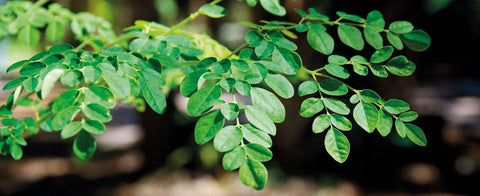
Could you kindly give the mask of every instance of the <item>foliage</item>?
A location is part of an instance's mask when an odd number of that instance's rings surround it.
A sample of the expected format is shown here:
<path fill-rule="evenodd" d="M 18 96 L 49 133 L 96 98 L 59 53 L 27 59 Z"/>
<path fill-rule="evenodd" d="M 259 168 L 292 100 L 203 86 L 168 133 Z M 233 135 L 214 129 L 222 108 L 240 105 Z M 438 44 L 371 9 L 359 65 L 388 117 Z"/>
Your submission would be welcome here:
<path fill-rule="evenodd" d="M 216 18 L 226 16 L 226 9 L 219 4 L 222 0 L 216 0 L 203 6 L 175 26 L 169 27 L 154 22 L 136 21 L 134 26 L 126 28 L 124 34 L 115 35 L 109 23 L 88 13 L 73 13 L 55 2 L 44 8 L 48 0 L 41 0 L 34 3 L 27 1 L 11 1 L 0 7 L 0 38 L 16 36 L 21 43 L 30 46 L 38 44 L 42 38 L 40 29 L 45 29 L 45 37 L 52 42 L 60 41 L 66 34 L 67 26 L 81 43 L 76 48 L 69 44 L 56 44 L 29 59 L 20 61 L 10 66 L 6 72 L 18 71 L 19 76 L 6 84 L 2 89 L 12 91 L 5 104 L 0 107 L 1 126 L 0 153 L 16 159 L 22 158 L 22 147 L 27 145 L 25 138 L 36 134 L 41 130 L 49 132 L 60 131 L 62 139 L 74 138 L 73 153 L 81 159 L 89 159 L 96 150 L 96 141 L 92 135 L 105 133 L 105 124 L 112 120 L 110 111 L 118 101 L 134 106 L 141 112 L 147 105 L 161 115 L 167 106 L 166 98 L 171 90 L 178 90 L 183 96 L 188 98 L 187 113 L 194 117 L 199 117 L 194 130 L 195 142 L 201 145 L 212 142 L 216 151 L 224 153 L 222 165 L 228 171 L 239 169 L 239 176 L 243 183 L 259 190 L 266 186 L 268 173 L 264 163 L 272 159 L 272 136 L 276 135 L 276 124 L 284 121 L 287 114 L 280 98 L 289 99 L 297 94 L 304 98 L 298 113 L 304 118 L 313 118 L 312 129 L 314 133 L 325 133 L 324 145 L 326 150 L 334 160 L 343 164 L 350 152 L 350 142 L 343 132 L 352 130 L 355 123 L 369 134 L 376 130 L 383 136 L 387 136 L 394 128 L 400 137 L 406 137 L 419 146 L 425 146 L 427 141 L 422 129 L 411 123 L 419 116 L 406 102 L 398 99 L 384 99 L 375 91 L 368 89 L 356 89 L 344 82 L 352 75 L 386 77 L 392 74 L 398 76 L 410 76 L 417 66 L 404 55 L 394 55 L 396 50 L 424 51 L 430 46 L 430 38 L 426 32 L 416 29 L 409 21 L 395 21 L 387 25 L 380 11 L 371 11 L 365 18 L 339 11 L 334 19 L 322 14 L 311 8 L 307 11 L 295 10 L 301 17 L 299 22 L 281 21 L 263 21 L 259 24 L 243 21 L 251 30 L 245 34 L 245 43 L 236 49 L 231 51 L 208 36 L 184 31 L 179 29 L 200 15 Z M 294 41 L 298 36 L 305 36 L 311 48 L 327 58 L 328 63 L 313 70 L 307 69 Z M 282 17 L 287 11 L 277 0 L 246 0 L 247 5 L 253 7 L 259 3 L 266 11 Z M 339 43 L 358 51 L 370 46 L 376 51 L 369 57 L 356 55 L 349 58 L 333 53 Z M 67 90 L 63 92 L 50 103 L 40 105 L 57 83 L 62 84 Z M 15 107 L 28 107 L 34 111 L 35 117 L 20 119 L 14 118 L 13 111 Z M 237 100 L 239 96 L 251 97 L 251 105 Z M 231 94 L 233 101 L 221 100 L 221 94 Z M 301 81 L 297 90 L 291 81 L 292 77 Z M 349 102 L 340 97 L 349 97 Z M 84 50 L 88 45 L 92 50 Z"/>

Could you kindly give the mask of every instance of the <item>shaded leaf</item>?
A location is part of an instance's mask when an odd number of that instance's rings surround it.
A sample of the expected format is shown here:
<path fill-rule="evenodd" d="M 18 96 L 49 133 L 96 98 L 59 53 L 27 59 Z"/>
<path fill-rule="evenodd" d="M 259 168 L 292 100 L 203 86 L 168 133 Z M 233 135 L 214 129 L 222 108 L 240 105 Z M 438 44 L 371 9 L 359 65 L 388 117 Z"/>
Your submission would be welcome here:
<path fill-rule="evenodd" d="M 345 162 L 345 161 L 348 157 L 350 150 L 350 144 L 348 140 L 345 135 L 336 129 L 335 128 L 331 128 L 326 134 L 324 143 L 326 150 L 333 159 L 338 162 L 341 163 Z"/>
<path fill-rule="evenodd" d="M 73 146 L 73 151 L 76 156 L 82 160 L 85 160 L 91 157 L 96 149 L 96 142 L 94 138 L 93 138 L 91 134 L 85 131 L 80 131 L 80 132 L 74 141 Z"/>
<path fill-rule="evenodd" d="M 263 131 L 271 135 L 276 135 L 276 128 L 274 123 L 265 112 L 253 106 L 247 105 L 245 109 L 245 114 L 248 121 L 253 125 Z"/>
<path fill-rule="evenodd" d="M 369 103 L 363 102 L 359 102 L 354 109 L 353 114 L 353 116 L 358 125 L 363 129 L 369 133 L 373 132 L 377 124 L 378 116 L 378 112 L 377 108 L 373 105 Z"/>
<path fill-rule="evenodd" d="M 239 170 L 239 176 L 241 181 L 246 185 L 252 187 L 257 190 L 261 190 L 262 189 L 266 186 L 268 177 L 268 172 L 264 165 L 260 162 L 256 160 L 249 158 L 247 158 L 245 164 L 242 165 Z"/>
<path fill-rule="evenodd" d="M 222 162 L 223 168 L 227 171 L 232 171 L 241 167 L 245 163 L 246 159 L 246 153 L 244 148 L 240 146 L 238 146 L 233 150 L 229 152 L 225 153 L 224 158 L 223 156 Z"/>
<path fill-rule="evenodd" d="M 207 114 L 199 119 L 196 124 L 194 132 L 195 142 L 200 145 L 202 145 L 214 138 L 217 133 L 223 126 L 225 121 L 222 115 L 218 109 Z"/>
<path fill-rule="evenodd" d="M 312 97 L 307 99 L 302 102 L 299 114 L 303 117 L 308 118 L 313 116 L 323 110 L 324 106 L 322 100 L 318 98 L 314 98 Z"/>
<path fill-rule="evenodd" d="M 213 143 L 215 150 L 219 151 L 220 152 L 227 152 L 232 150 L 239 145 L 243 138 L 242 130 L 235 126 L 226 126 L 219 131 L 214 138 Z"/>

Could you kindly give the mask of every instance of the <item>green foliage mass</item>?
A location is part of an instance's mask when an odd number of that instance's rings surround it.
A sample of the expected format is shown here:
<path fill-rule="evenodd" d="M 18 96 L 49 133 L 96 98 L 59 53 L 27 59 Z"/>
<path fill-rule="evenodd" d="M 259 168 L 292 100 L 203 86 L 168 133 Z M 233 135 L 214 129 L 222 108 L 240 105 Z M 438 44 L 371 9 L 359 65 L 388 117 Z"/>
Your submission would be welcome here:
<path fill-rule="evenodd" d="M 186 111 L 193 117 L 199 117 L 194 130 L 195 141 L 200 145 L 212 142 L 216 151 L 224 153 L 222 164 L 226 171 L 238 170 L 241 181 L 245 184 L 259 190 L 266 187 L 268 172 L 263 163 L 272 159 L 272 139 L 277 133 L 275 124 L 283 122 L 288 115 L 280 98 L 289 99 L 296 95 L 305 97 L 298 112 L 304 118 L 313 118 L 312 131 L 317 134 L 325 132 L 324 146 L 329 155 L 339 163 L 345 162 L 350 152 L 350 142 L 343 132 L 350 131 L 356 125 L 368 133 L 378 132 L 385 137 L 394 129 L 400 137 L 406 137 L 419 146 L 424 146 L 428 143 L 421 128 L 411 123 L 419 116 L 405 101 L 394 99 L 385 100 L 375 91 L 368 89 L 357 89 L 346 83 L 353 73 L 367 77 L 410 76 L 417 65 L 402 55 L 395 56 L 395 51 L 407 48 L 413 51 L 424 51 L 429 47 L 431 39 L 425 31 L 417 29 L 408 21 L 393 21 L 388 26 L 380 12 L 373 10 L 365 17 L 341 12 L 333 19 L 312 9 L 295 11 L 302 17 L 299 22 L 281 21 L 263 21 L 259 24 L 246 21 L 241 22 L 252 29 L 245 34 L 245 43 L 232 51 L 206 35 L 194 34 L 179 29 L 200 15 L 216 18 L 224 17 L 227 13 L 220 0 L 216 0 L 203 6 L 175 26 L 169 27 L 153 22 L 137 21 L 121 35 L 115 34 L 110 23 L 88 13 L 73 13 L 55 2 L 44 8 L 46 0 L 41 0 L 34 3 L 27 1 L 11 1 L 0 7 L 0 38 L 15 36 L 26 46 L 33 46 L 39 43 L 42 37 L 41 29 L 45 29 L 44 35 L 50 42 L 58 42 L 65 36 L 68 26 L 81 44 L 75 47 L 69 44 L 56 44 L 28 59 L 20 61 L 10 66 L 6 72 L 18 71 L 18 77 L 7 83 L 2 89 L 12 91 L 5 104 L 0 107 L 0 153 L 17 160 L 23 156 L 22 147 L 27 145 L 25 138 L 36 134 L 41 130 L 49 132 L 60 131 L 62 139 L 74 138 L 73 153 L 81 159 L 88 159 L 95 153 L 96 143 L 93 135 L 105 133 L 105 124 L 112 120 L 110 111 L 119 101 L 134 106 L 142 112 L 147 105 L 161 115 L 167 106 L 166 98 L 171 90 L 179 90 L 182 96 L 189 98 Z M 294 41 L 298 36 L 305 36 L 311 48 L 327 58 L 328 63 L 313 70 L 307 69 Z M 276 0 L 245 0 L 248 6 L 253 7 L 259 3 L 267 11 L 278 16 L 286 15 L 286 9 Z M 333 53 L 340 43 L 359 51 L 371 46 L 375 51 L 369 58 L 358 55 L 349 58 Z M 16 107 L 27 107 L 34 111 L 35 116 L 31 118 L 15 119 L 12 111 Z M 47 104 L 41 104 L 58 82 L 67 89 Z M 237 96 L 248 96 L 251 100 L 251 105 L 237 100 Z M 221 100 L 221 94 L 231 94 L 233 101 Z M 290 78 L 302 79 L 296 90 Z M 341 98 L 349 95 L 349 103 Z M 299 74 L 308 75 L 307 79 L 301 78 Z M 241 119 L 240 114 L 244 114 L 246 119 Z M 226 121 L 235 121 L 232 126 Z M 84 50 L 88 45 L 92 50 Z"/>

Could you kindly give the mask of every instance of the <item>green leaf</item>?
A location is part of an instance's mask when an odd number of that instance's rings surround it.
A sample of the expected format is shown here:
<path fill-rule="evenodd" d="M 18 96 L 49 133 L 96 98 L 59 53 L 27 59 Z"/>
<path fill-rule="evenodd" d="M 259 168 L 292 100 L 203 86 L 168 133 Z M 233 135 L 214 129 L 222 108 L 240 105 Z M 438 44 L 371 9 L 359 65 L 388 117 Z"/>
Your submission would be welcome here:
<path fill-rule="evenodd" d="M 51 47 L 48 51 L 50 54 L 61 54 L 66 52 L 67 51 L 74 49 L 72 45 L 65 43 L 61 43 L 63 44 L 58 44 Z"/>
<path fill-rule="evenodd" d="M 348 131 L 352 129 L 352 123 L 344 116 L 336 114 L 331 114 L 330 119 L 331 119 L 331 123 L 338 129 L 344 131 Z"/>
<path fill-rule="evenodd" d="M 68 124 L 70 123 L 73 118 L 77 115 L 80 110 L 78 107 L 79 106 L 69 106 L 71 107 L 67 107 L 62 110 L 55 115 L 52 120 L 52 129 L 55 130 L 60 130 Z"/>
<path fill-rule="evenodd" d="M 225 121 L 219 109 L 211 112 L 200 118 L 197 122 L 195 127 L 194 134 L 195 142 L 200 145 L 202 145 L 213 139 L 218 132 L 223 126 Z"/>
<path fill-rule="evenodd" d="M 410 122 L 416 120 L 418 117 L 419 116 L 417 112 L 413 111 L 410 111 L 403 113 L 399 115 L 399 119 L 403 121 L 404 122 Z"/>
<path fill-rule="evenodd" d="M 256 160 L 248 158 L 247 157 L 245 164 L 242 165 L 239 170 L 239 176 L 241 181 L 246 185 L 252 187 L 257 190 L 261 190 L 262 189 L 266 186 L 268 177 L 268 172 L 264 165 L 260 162 Z"/>
<path fill-rule="evenodd" d="M 23 82 L 23 86 L 25 89 L 26 90 L 30 92 L 36 92 L 42 89 L 37 88 L 39 87 L 39 79 L 34 77 L 31 77 L 29 78 Z"/>
<path fill-rule="evenodd" d="M 341 11 L 337 11 L 336 14 L 342 18 L 348 20 L 361 23 L 365 22 L 365 18 L 364 20 L 362 17 L 355 15 L 351 14 L 347 14 L 347 13 Z"/>
<path fill-rule="evenodd" d="M 414 27 L 410 22 L 406 21 L 394 21 L 389 25 L 389 29 L 387 30 L 394 32 L 394 33 L 403 34 L 411 32 L 414 28 Z"/>
<path fill-rule="evenodd" d="M 334 48 L 334 41 L 332 37 L 327 33 L 322 25 L 318 24 L 312 23 L 307 33 L 307 40 L 310 46 L 315 50 L 323 54 L 328 55 L 332 53 Z"/>
<path fill-rule="evenodd" d="M 376 28 L 378 32 L 383 31 L 383 30 L 385 26 L 385 22 L 383 18 L 383 15 L 378 10 L 374 10 L 370 12 L 369 12 L 366 18 L 366 22 L 368 26 Z"/>
<path fill-rule="evenodd" d="M 360 96 L 357 94 L 353 94 L 350 98 L 350 100 L 349 98 L 350 103 L 354 104 L 359 102 L 360 100 Z"/>
<path fill-rule="evenodd" d="M 199 9 L 200 12 L 198 13 L 206 15 L 212 18 L 220 18 L 225 16 L 226 12 L 225 8 L 221 6 L 218 5 L 206 4 L 202 6 Z"/>
<path fill-rule="evenodd" d="M 265 79 L 265 83 L 281 97 L 287 99 L 293 97 L 294 93 L 294 87 L 286 77 L 280 74 L 267 74 L 267 76 Z"/>
<path fill-rule="evenodd" d="M 62 139 L 66 139 L 72 137 L 77 134 L 79 133 L 82 128 L 82 122 L 78 121 L 72 121 L 64 127 L 61 131 L 61 137 Z"/>
<path fill-rule="evenodd" d="M 206 71 L 205 69 L 201 69 L 196 71 L 195 71 L 185 76 L 180 85 L 180 92 L 182 96 L 186 97 L 190 97 L 198 88 L 198 82 L 200 78 Z"/>
<path fill-rule="evenodd" d="M 220 152 L 227 152 L 232 150 L 239 145 L 243 138 L 243 135 L 241 129 L 235 126 L 226 126 L 219 131 L 214 138 L 213 143 L 215 150 L 219 151 Z"/>
<path fill-rule="evenodd" d="M 41 32 L 36 28 L 35 28 L 30 25 L 27 25 L 19 29 L 18 36 L 18 38 L 19 42 L 25 45 L 29 46 L 33 46 L 38 44 L 40 40 L 41 36 Z"/>
<path fill-rule="evenodd" d="M 262 80 L 265 78 L 268 73 L 268 70 L 267 69 L 263 64 L 259 63 L 253 63 L 252 65 L 251 63 L 251 68 L 253 73 L 255 73 L 260 76 L 261 76 Z M 257 82 L 259 83 L 262 81 Z"/>
<path fill-rule="evenodd" d="M 271 30 L 266 33 L 266 34 L 272 41 L 276 46 L 284 48 L 290 50 L 297 50 L 297 45 L 293 42 L 285 38 L 282 33 L 276 30 Z"/>
<path fill-rule="evenodd" d="M 350 74 L 346 68 L 340 65 L 336 64 L 329 64 L 325 65 L 325 70 L 330 74 L 337 77 L 344 79 L 346 79 L 350 77 Z"/>
<path fill-rule="evenodd" d="M 309 28 L 307 24 L 303 23 L 299 24 L 298 24 L 295 29 L 296 31 L 302 33 L 307 32 Z"/>
<path fill-rule="evenodd" d="M 142 80 L 144 81 L 146 85 L 155 86 L 161 86 L 166 84 L 166 82 L 161 74 L 155 70 L 150 68 L 143 68 L 145 69 L 141 69 L 139 73 L 140 73 L 140 80 Z"/>
<path fill-rule="evenodd" d="M 388 77 L 388 73 L 384 67 L 382 65 L 378 64 L 371 64 L 370 69 L 375 76 L 384 78 L 387 77 Z"/>
<path fill-rule="evenodd" d="M 246 0 L 248 6 L 251 7 L 255 6 L 258 2 L 258 0 Z"/>
<path fill-rule="evenodd" d="M 312 97 L 307 99 L 302 102 L 299 114 L 303 117 L 308 118 L 313 116 L 318 113 L 324 109 L 324 106 L 321 99 Z"/>
<path fill-rule="evenodd" d="M 10 154 L 14 160 L 19 160 L 21 159 L 23 155 L 23 151 L 20 145 L 16 144 L 17 143 L 12 143 L 10 146 L 9 150 Z"/>
<path fill-rule="evenodd" d="M 380 63 L 385 61 L 389 59 L 393 53 L 394 50 L 392 46 L 386 46 L 382 48 L 373 53 L 371 57 L 370 58 L 370 62 L 373 63 Z"/>
<path fill-rule="evenodd" d="M 153 110 L 159 114 L 163 114 L 165 112 L 166 106 L 166 100 L 165 96 L 159 88 L 154 85 L 148 83 L 142 86 L 142 94 L 148 104 L 152 110 Z"/>
<path fill-rule="evenodd" d="M 363 32 L 364 34 L 365 39 L 367 43 L 377 50 L 382 48 L 383 46 L 383 39 L 380 33 L 375 29 L 369 26 L 368 26 L 366 27 L 365 27 Z"/>
<path fill-rule="evenodd" d="M 23 60 L 19 61 L 11 65 L 7 68 L 6 73 L 10 73 L 9 72 L 19 68 L 21 68 L 28 64 L 31 61 L 27 60 Z"/>
<path fill-rule="evenodd" d="M 76 156 L 82 160 L 86 160 L 92 156 L 96 149 L 96 142 L 94 138 L 93 138 L 91 134 L 85 131 L 80 131 L 80 132 L 74 141 L 73 146 L 73 151 Z"/>
<path fill-rule="evenodd" d="M 335 98 L 327 97 L 322 99 L 324 104 L 326 108 L 336 113 L 344 115 L 348 115 L 350 113 L 350 109 L 348 108 L 346 104 Z"/>
<path fill-rule="evenodd" d="M 395 99 L 391 99 L 384 103 L 384 109 L 391 114 L 399 114 L 408 111 L 410 108 L 409 104 L 401 100 Z"/>
<path fill-rule="evenodd" d="M 166 55 L 160 55 L 159 54 L 158 59 L 162 65 L 163 65 L 170 68 L 177 68 L 181 66 L 180 64 L 174 57 Z"/>
<path fill-rule="evenodd" d="M 388 135 L 391 131 L 393 125 L 393 121 L 391 116 L 390 116 L 383 108 L 379 110 L 378 115 L 378 119 L 377 123 L 376 128 L 380 134 L 384 137 Z"/>
<path fill-rule="evenodd" d="M 378 118 L 378 111 L 376 107 L 369 103 L 361 102 L 356 105 L 354 109 L 353 114 L 354 119 L 360 127 L 369 133 L 373 132 L 377 124 Z"/>
<path fill-rule="evenodd" d="M 286 9 L 282 6 L 280 5 L 279 0 L 260 0 L 260 3 L 263 8 L 270 13 L 279 16 L 284 16 L 286 13 Z"/>
<path fill-rule="evenodd" d="M 55 19 L 51 21 L 50 21 L 46 29 L 45 34 L 48 40 L 49 40 L 52 42 L 56 42 L 60 40 L 64 37 L 65 33 L 65 30 L 64 25 L 60 20 L 56 19 Z"/>
<path fill-rule="evenodd" d="M 263 34 L 256 30 L 249 30 L 245 35 L 245 41 L 252 47 L 256 47 L 260 46 L 261 43 L 264 39 Z"/>
<path fill-rule="evenodd" d="M 90 87 L 86 89 L 83 93 L 85 97 L 85 102 L 90 103 L 97 103 L 102 105 L 108 108 L 112 108 L 116 105 L 115 99 L 113 94 L 108 88 L 101 86 L 90 86 Z"/>
<path fill-rule="evenodd" d="M 91 119 L 100 121 L 101 122 L 107 122 L 112 120 L 112 116 L 110 115 L 109 110 L 105 107 L 99 104 L 95 103 L 91 103 L 82 108 L 82 111 L 85 116 Z"/>
<path fill-rule="evenodd" d="M 222 164 L 225 170 L 228 171 L 232 171 L 239 168 L 240 167 L 245 164 L 246 158 L 246 153 L 244 148 L 240 146 L 238 146 L 233 150 L 229 152 L 225 153 L 225 154 L 222 160 Z"/>
<path fill-rule="evenodd" d="M 239 106 L 235 103 L 227 103 L 229 104 L 224 104 L 221 108 L 221 112 L 225 119 L 229 120 L 233 120 L 237 118 L 239 113 Z"/>
<path fill-rule="evenodd" d="M 364 76 L 368 75 L 368 67 L 357 63 L 353 63 L 353 68 L 354 72 L 358 74 L 359 75 Z"/>
<path fill-rule="evenodd" d="M 275 46 L 271 41 L 263 40 L 262 39 L 259 46 L 255 47 L 255 55 L 260 59 L 266 58 L 266 57 L 270 56 L 273 52 L 275 48 Z"/>
<path fill-rule="evenodd" d="M 401 38 L 396 35 L 391 32 L 387 32 L 387 38 L 389 42 L 393 46 L 398 50 L 402 50 L 403 48 L 403 44 Z"/>
<path fill-rule="evenodd" d="M 330 55 L 327 60 L 328 60 L 328 63 L 333 64 L 344 64 L 348 63 L 348 59 L 343 56 L 337 55 Z"/>
<path fill-rule="evenodd" d="M 101 134 L 105 132 L 105 125 L 99 121 L 90 119 L 83 121 L 82 127 L 84 130 L 92 134 Z"/>
<path fill-rule="evenodd" d="M 368 89 L 364 89 L 360 92 L 360 96 L 362 100 L 363 101 L 367 103 L 375 103 L 381 100 L 381 98 L 375 91 Z"/>
<path fill-rule="evenodd" d="M 265 112 L 273 122 L 278 123 L 283 122 L 285 118 L 285 108 L 280 100 L 272 93 L 264 89 L 258 87 L 254 87 L 253 89 L 252 87 L 251 95 L 252 105 L 261 110 Z"/>
<path fill-rule="evenodd" d="M 334 79 L 325 79 L 319 82 L 319 87 L 321 91 L 322 92 L 328 95 L 336 96 L 340 96 L 344 95 L 348 93 L 348 89 L 346 85 L 342 82 L 338 80 Z"/>
<path fill-rule="evenodd" d="M 267 68 L 273 71 L 280 72 L 289 75 L 295 75 L 300 68 L 302 63 L 299 55 L 296 53 L 286 49 L 276 47 L 274 51 L 273 50 L 272 58 L 273 66 L 269 66 L 270 64 L 264 64 Z"/>
<path fill-rule="evenodd" d="M 249 158 L 251 158 L 261 162 L 265 162 L 271 160 L 273 153 L 267 148 L 261 145 L 253 143 L 251 143 L 246 145 L 246 152 Z"/>
<path fill-rule="evenodd" d="M 90 82 L 93 83 L 97 82 L 102 75 L 102 71 L 99 68 L 91 66 L 85 66 L 83 70 L 83 74 L 85 78 L 86 82 Z"/>
<path fill-rule="evenodd" d="M 399 76 L 408 76 L 412 74 L 415 70 L 416 69 L 416 65 L 412 62 L 407 59 L 406 57 L 401 55 L 393 58 L 388 61 L 385 66 L 386 69 L 393 74 Z"/>
<path fill-rule="evenodd" d="M 359 51 L 363 49 L 364 45 L 364 42 L 361 31 L 357 28 L 353 26 L 343 23 L 338 26 L 338 35 L 340 39 L 345 45 L 349 46 L 354 49 Z"/>
<path fill-rule="evenodd" d="M 64 92 L 57 97 L 53 103 L 52 108 L 53 113 L 57 113 L 65 108 L 66 108 L 73 105 L 80 94 L 78 90 L 74 89 L 71 89 Z"/>
<path fill-rule="evenodd" d="M 195 92 L 190 98 L 187 104 L 187 111 L 190 115 L 195 116 L 199 116 L 203 113 L 212 108 L 213 106 L 218 104 L 220 100 L 219 99 L 221 95 L 222 91 L 220 87 L 216 85 L 209 85 Z"/>
<path fill-rule="evenodd" d="M 111 71 L 103 70 L 103 77 L 108 84 L 112 91 L 122 99 L 128 97 L 130 94 L 131 86 L 130 88 L 130 83 L 127 77 L 122 77 L 116 73 Z"/>
<path fill-rule="evenodd" d="M 326 150 L 333 159 L 338 162 L 341 163 L 345 162 L 345 161 L 348 157 L 350 150 L 350 144 L 348 140 L 345 135 L 336 129 L 335 128 L 331 128 L 326 134 L 324 143 Z"/>
<path fill-rule="evenodd" d="M 318 12 L 313 8 L 309 8 L 308 10 L 310 14 L 306 15 L 305 18 L 311 20 L 320 20 L 326 22 L 330 21 L 329 20 L 329 17 L 325 15 L 321 14 Z"/>
<path fill-rule="evenodd" d="M 23 146 L 27 146 L 27 142 L 26 141 L 22 136 L 16 135 L 10 138 L 13 138 L 14 142 L 19 145 Z"/>
<path fill-rule="evenodd" d="M 251 85 L 247 82 L 241 80 L 237 80 L 236 85 L 235 83 L 235 88 L 239 94 L 241 94 L 243 96 L 249 96 L 251 91 Z"/>
<path fill-rule="evenodd" d="M 240 70 L 243 71 L 248 71 L 250 69 L 249 65 L 246 61 L 242 60 L 233 59 L 229 60 L 233 63 L 232 64 Z"/>
<path fill-rule="evenodd" d="M 305 81 L 300 84 L 298 88 L 298 94 L 299 96 L 303 96 L 313 94 L 317 92 L 318 92 L 319 89 L 317 83 L 313 81 Z"/>
<path fill-rule="evenodd" d="M 5 104 L 8 110 L 12 110 L 14 106 L 17 102 L 21 95 L 23 91 L 23 86 L 18 86 L 15 91 L 10 94 L 7 99 L 6 104 Z"/>
<path fill-rule="evenodd" d="M 276 128 L 274 123 L 265 112 L 253 106 L 249 105 L 245 108 L 245 114 L 248 121 L 253 125 L 263 131 L 271 135 L 276 135 Z"/>
<path fill-rule="evenodd" d="M 235 86 L 236 82 L 237 81 L 233 78 L 223 78 L 225 79 L 221 79 L 218 83 L 218 85 L 220 85 L 226 92 L 231 93 L 232 93 L 233 90 Z"/>
<path fill-rule="evenodd" d="M 249 124 L 245 124 L 247 125 L 243 125 L 241 129 L 244 137 L 248 142 L 258 144 L 268 148 L 272 146 L 272 140 L 268 134 L 267 133 L 260 130 Z"/>
<path fill-rule="evenodd" d="M 20 69 L 19 74 L 23 76 L 32 76 L 37 74 L 43 69 L 46 67 L 46 64 L 42 62 L 31 62 Z"/>
<path fill-rule="evenodd" d="M 66 86 L 71 87 L 75 87 L 80 83 L 83 78 L 83 76 L 81 72 L 77 70 L 70 70 L 66 72 L 65 73 L 61 78 L 61 83 Z"/>
<path fill-rule="evenodd" d="M 3 90 L 9 90 L 17 87 L 23 83 L 28 77 L 20 77 L 16 78 L 10 81 L 6 84 L 3 86 Z"/>
<path fill-rule="evenodd" d="M 230 70 L 231 66 L 231 64 L 230 60 L 226 59 L 222 60 L 218 62 L 215 62 L 213 65 L 213 70 L 217 73 L 226 73 Z"/>
<path fill-rule="evenodd" d="M 427 141 L 426 137 L 421 128 L 415 125 L 411 124 L 405 124 L 406 128 L 406 134 L 409 139 L 414 143 L 420 146 L 425 146 L 427 145 Z"/>
<path fill-rule="evenodd" d="M 330 115 L 324 114 L 320 114 L 322 115 L 317 116 L 314 120 L 312 124 L 312 131 L 315 133 L 320 133 L 324 131 L 329 127 L 330 127 L 331 123 Z"/>
<path fill-rule="evenodd" d="M 61 69 L 53 69 L 47 73 L 43 80 L 41 94 L 41 98 L 43 99 L 47 96 L 54 86 L 55 84 L 65 72 L 65 70 Z"/>
<path fill-rule="evenodd" d="M 400 37 L 403 43 L 411 50 L 420 52 L 425 50 L 430 46 L 431 40 L 430 36 L 424 31 L 422 30 L 413 30 L 413 31 L 401 35 Z"/>
<path fill-rule="evenodd" d="M 405 138 L 407 131 L 408 128 L 406 127 L 405 123 L 403 123 L 400 119 L 396 119 L 395 122 L 395 127 L 397 132 L 400 137 Z"/>

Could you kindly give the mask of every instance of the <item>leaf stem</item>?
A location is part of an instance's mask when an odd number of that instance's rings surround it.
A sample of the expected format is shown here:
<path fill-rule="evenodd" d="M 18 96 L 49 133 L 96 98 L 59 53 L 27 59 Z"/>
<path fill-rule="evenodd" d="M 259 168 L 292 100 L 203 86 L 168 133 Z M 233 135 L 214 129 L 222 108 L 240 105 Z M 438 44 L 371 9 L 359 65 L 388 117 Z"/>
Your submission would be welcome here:
<path fill-rule="evenodd" d="M 175 25 L 167 31 L 164 35 L 169 35 L 171 34 L 178 29 L 184 26 L 196 18 L 200 15 L 200 13 L 197 9 L 197 11 L 191 14 L 186 18 Z M 208 4 L 212 5 L 215 5 L 222 1 L 223 0 L 215 0 Z"/>
<path fill-rule="evenodd" d="M 248 43 L 246 43 L 242 44 L 242 45 L 238 47 L 227 56 L 224 58 L 222 59 L 227 59 L 238 53 L 239 51 L 247 47 L 248 45 Z"/>

